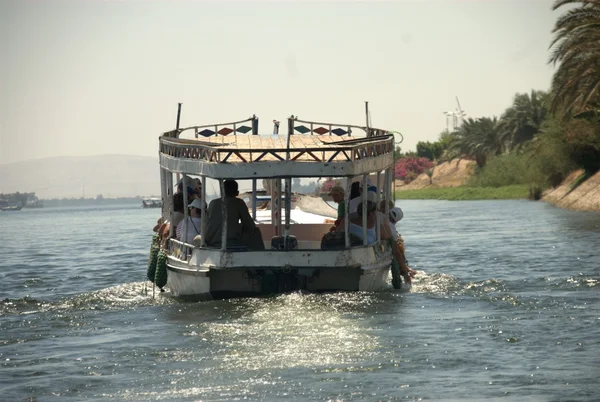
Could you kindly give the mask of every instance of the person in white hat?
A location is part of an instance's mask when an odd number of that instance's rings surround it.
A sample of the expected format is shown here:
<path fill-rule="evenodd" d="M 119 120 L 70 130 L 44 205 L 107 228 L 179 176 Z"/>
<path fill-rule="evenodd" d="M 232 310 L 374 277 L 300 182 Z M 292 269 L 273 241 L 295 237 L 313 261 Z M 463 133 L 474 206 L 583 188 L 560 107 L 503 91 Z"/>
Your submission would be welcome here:
<path fill-rule="evenodd" d="M 187 232 L 183 233 L 183 227 L 185 220 L 180 221 L 176 228 L 176 233 L 177 239 L 185 243 L 193 244 L 193 240 L 196 236 L 201 234 L 201 219 L 202 201 L 199 199 L 194 199 L 189 206 L 189 210 L 190 214 L 188 217 L 186 231 Z"/>
<path fill-rule="evenodd" d="M 393 236 L 395 239 L 398 235 L 398 232 L 396 228 L 396 224 L 403 218 L 403 213 L 402 209 L 398 207 L 395 207 L 389 210 L 389 217 L 388 222 Z"/>

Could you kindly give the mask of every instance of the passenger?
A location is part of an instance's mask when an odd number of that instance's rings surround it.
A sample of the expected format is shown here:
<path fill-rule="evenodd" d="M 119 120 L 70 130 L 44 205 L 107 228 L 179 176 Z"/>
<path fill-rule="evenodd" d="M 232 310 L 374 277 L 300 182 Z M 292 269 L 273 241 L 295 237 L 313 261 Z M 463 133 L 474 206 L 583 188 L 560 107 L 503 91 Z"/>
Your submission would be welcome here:
<path fill-rule="evenodd" d="M 201 189 L 201 183 L 198 187 L 198 183 L 200 183 L 200 179 L 193 179 L 186 176 L 186 179 L 188 191 L 188 203 L 191 203 L 194 198 L 198 198 L 201 193 L 200 191 L 197 191 L 197 189 Z M 183 177 L 177 182 L 176 187 L 177 189 L 175 194 L 183 194 Z"/>
<path fill-rule="evenodd" d="M 360 203 L 361 202 L 361 198 L 360 198 L 362 193 L 361 188 L 361 183 L 357 181 L 356 181 L 351 184 L 350 199 L 348 207 L 348 211 L 350 215 L 353 211 L 356 212 L 356 208 L 359 202 Z"/>
<path fill-rule="evenodd" d="M 379 210 L 382 220 L 385 224 L 389 225 L 390 230 L 394 239 L 399 236 L 398 232 L 396 228 L 396 224 L 402 219 L 403 213 L 402 209 L 398 207 L 394 207 L 394 203 L 390 200 L 388 206 L 388 214 L 386 219 L 385 212 L 385 207 L 386 201 L 382 199 Z"/>
<path fill-rule="evenodd" d="M 354 182 L 352 185 L 351 194 L 351 198 L 349 204 L 349 213 L 352 217 L 356 217 L 357 209 L 358 204 L 362 202 L 362 194 L 364 190 L 362 187 L 362 181 L 360 182 Z M 367 191 L 375 193 L 377 192 L 377 187 L 373 186 L 370 179 L 367 179 Z M 358 188 L 357 192 L 354 191 L 355 183 Z"/>
<path fill-rule="evenodd" d="M 401 262 L 401 266 L 405 265 L 408 271 L 410 276 L 413 277 L 416 275 L 416 271 L 408 266 L 408 261 L 406 260 L 404 242 L 401 235 L 397 231 L 396 225 L 403 217 L 403 212 L 401 208 L 397 207 L 392 207 L 394 208 L 390 208 L 387 221 L 388 222 L 394 243 L 393 245 L 395 254 L 397 256 L 397 260 Z M 381 207 L 385 207 L 385 205 L 382 201 Z M 391 201 L 390 200 L 390 204 L 393 205 Z"/>
<path fill-rule="evenodd" d="M 377 241 L 376 226 L 377 213 L 376 195 L 374 192 L 369 192 L 366 205 L 366 209 L 367 217 L 366 221 L 367 227 L 367 244 L 373 244 Z M 349 216 L 349 223 L 348 227 L 349 233 L 353 233 L 363 240 L 363 221 L 362 217 L 363 211 L 363 204 L 359 203 L 357 206 L 357 211 L 356 216 Z M 344 219 L 341 219 L 336 231 L 344 232 L 345 228 L 345 223 Z M 389 238 L 389 228 L 387 231 Z"/>
<path fill-rule="evenodd" d="M 176 235 L 177 239 L 185 243 L 193 244 L 193 240 L 196 236 L 201 234 L 201 220 L 202 202 L 196 198 L 190 205 L 189 209 L 190 215 L 188 216 L 187 223 L 186 231 L 184 234 L 183 228 L 185 220 L 181 220 L 178 224 L 176 228 Z"/>
<path fill-rule="evenodd" d="M 345 193 L 344 189 L 340 186 L 335 186 L 330 190 L 329 194 L 332 198 L 333 202 L 338 204 L 337 212 L 336 227 L 338 225 L 340 220 L 345 216 L 345 203 L 344 199 Z"/>
<path fill-rule="evenodd" d="M 173 195 L 173 227 L 177 227 L 180 222 L 184 219 L 184 207 L 183 192 L 178 192 Z"/>
<path fill-rule="evenodd" d="M 254 250 L 264 250 L 264 245 L 261 231 L 255 224 L 244 201 L 238 198 L 238 183 L 234 180 L 225 180 L 223 185 L 225 194 L 224 198 L 227 217 L 227 245 L 232 246 L 237 246 L 242 245 Z M 222 214 L 222 199 L 218 198 L 211 201 L 208 210 L 208 221 L 206 231 L 206 244 L 212 247 L 221 247 L 222 241 L 222 228 L 224 224 Z"/>
<path fill-rule="evenodd" d="M 398 207 L 393 208 L 389 210 L 388 218 L 388 222 L 393 238 L 395 238 L 399 236 L 399 234 L 397 230 L 396 225 L 403 217 L 403 213 L 402 209 Z"/>
<path fill-rule="evenodd" d="M 396 259 L 400 265 L 400 270 L 407 284 L 412 283 L 411 272 L 407 265 L 404 255 L 404 251 L 392 235 L 389 225 L 381 224 L 382 219 L 380 212 L 377 211 L 377 204 L 376 200 L 377 196 L 375 192 L 369 191 L 367 197 L 367 208 L 366 206 L 367 217 L 366 222 L 367 226 L 367 245 L 376 243 L 377 239 L 377 220 L 380 219 L 381 240 L 391 240 L 392 250 Z M 363 239 L 362 213 L 362 202 L 357 207 L 357 213 L 355 217 L 349 217 L 348 231 Z M 337 228 L 337 231 L 342 232 L 345 230 L 345 223 L 343 218 Z"/>
<path fill-rule="evenodd" d="M 194 178 L 193 181 L 194 186 L 192 186 L 194 190 L 194 192 L 197 198 L 201 198 L 202 196 L 202 183 L 200 179 L 198 178 Z"/>

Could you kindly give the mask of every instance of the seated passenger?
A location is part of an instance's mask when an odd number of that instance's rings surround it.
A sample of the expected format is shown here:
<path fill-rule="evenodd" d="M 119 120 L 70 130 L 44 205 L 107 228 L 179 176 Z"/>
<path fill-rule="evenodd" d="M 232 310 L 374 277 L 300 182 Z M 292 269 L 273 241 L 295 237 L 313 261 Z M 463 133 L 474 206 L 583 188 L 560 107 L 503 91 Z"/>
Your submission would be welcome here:
<path fill-rule="evenodd" d="M 193 244 L 193 240 L 197 235 L 201 234 L 201 217 L 202 203 L 199 199 L 195 199 L 190 205 L 189 211 L 190 213 L 187 220 L 181 220 L 177 226 L 176 231 L 177 239 L 185 243 L 189 244 Z M 184 233 L 183 226 L 184 228 L 184 222 L 187 222 L 186 232 Z"/>
<path fill-rule="evenodd" d="M 411 283 L 411 275 L 404 256 L 404 252 L 392 236 L 390 226 L 385 223 L 381 217 L 381 213 L 377 211 L 376 194 L 369 190 L 367 197 L 367 208 L 366 206 L 367 217 L 366 221 L 367 225 L 367 245 L 376 243 L 377 239 L 377 220 L 380 219 L 381 241 L 391 241 L 392 249 L 395 259 L 399 262 L 402 275 L 407 283 Z M 362 241 L 363 237 L 362 214 L 363 205 L 361 202 L 357 207 L 357 217 L 350 217 L 348 228 L 349 233 L 358 236 Z M 343 218 L 336 230 L 341 232 L 345 230 L 345 223 Z"/>
<path fill-rule="evenodd" d="M 259 229 L 252 218 L 244 201 L 238 198 L 238 183 L 233 180 L 224 180 L 225 203 L 227 220 L 227 246 L 245 246 L 249 249 L 260 250 L 264 250 L 264 245 L 262 235 Z M 206 244 L 212 247 L 221 247 L 222 241 L 222 228 L 224 224 L 222 214 L 222 206 L 223 200 L 219 198 L 211 201 L 208 208 L 208 218 L 206 232 Z"/>
<path fill-rule="evenodd" d="M 183 220 L 184 216 L 184 208 L 183 193 L 175 193 L 173 196 L 173 227 L 177 227 L 179 223 Z"/>
<path fill-rule="evenodd" d="M 349 214 L 351 214 L 356 212 L 356 208 L 361 201 L 362 187 L 361 182 L 357 181 L 353 182 L 352 182 L 351 186 L 350 197 L 349 205 L 347 206 Z"/>
<path fill-rule="evenodd" d="M 387 220 L 385 214 L 386 200 L 382 200 L 380 204 L 379 212 L 381 213 L 379 215 L 382 219 L 382 223 L 389 225 L 393 240 L 399 236 L 396 225 L 403 217 L 403 213 L 402 209 L 398 207 L 394 207 L 394 203 L 390 200 L 388 203 L 388 211 Z"/>

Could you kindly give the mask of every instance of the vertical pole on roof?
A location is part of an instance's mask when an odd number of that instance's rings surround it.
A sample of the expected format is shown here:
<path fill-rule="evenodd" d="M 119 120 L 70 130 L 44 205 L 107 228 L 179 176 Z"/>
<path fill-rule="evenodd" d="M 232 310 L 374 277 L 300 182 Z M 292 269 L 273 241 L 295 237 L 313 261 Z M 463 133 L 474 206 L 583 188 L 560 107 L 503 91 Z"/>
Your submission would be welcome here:
<path fill-rule="evenodd" d="M 258 122 L 258 117 L 255 116 L 257 115 L 253 115 L 252 120 L 252 134 L 254 135 L 258 135 L 258 126 L 259 120 Z"/>
<path fill-rule="evenodd" d="M 363 241 L 363 245 L 367 245 L 368 241 L 367 240 L 367 195 L 368 191 L 367 182 L 367 174 L 363 174 L 362 179 L 362 191 L 361 195 L 362 205 L 362 227 Z"/>
<path fill-rule="evenodd" d="M 345 187 L 346 187 L 344 195 L 344 221 L 345 243 L 345 247 L 348 248 L 350 247 L 349 228 L 349 208 L 350 196 L 352 181 L 352 177 L 346 177 L 346 183 Z"/>
<path fill-rule="evenodd" d="M 182 103 L 178 103 L 178 107 L 176 123 L 176 137 L 177 139 L 179 135 L 180 119 Z"/>
<path fill-rule="evenodd" d="M 221 250 L 226 252 L 227 246 L 227 232 L 228 228 L 227 221 L 227 210 L 225 202 L 226 200 L 225 195 L 224 180 L 219 178 L 219 182 L 221 194 L 221 203 L 222 221 L 222 225 Z"/>
<path fill-rule="evenodd" d="M 377 211 L 379 210 L 380 206 L 380 193 L 381 185 L 380 181 L 381 177 L 381 171 L 378 171 L 377 174 L 376 198 L 376 205 L 377 203 L 376 212 L 376 238 L 378 242 L 381 240 L 381 231 L 379 215 Z"/>
<path fill-rule="evenodd" d="M 290 159 L 290 146 L 291 136 L 288 132 L 287 138 L 286 149 L 286 161 L 289 161 Z"/>
<path fill-rule="evenodd" d="M 179 137 L 179 133 L 180 121 L 181 111 L 182 103 L 178 103 L 178 108 L 176 122 L 176 134 L 175 138 L 177 138 Z M 180 179 L 180 175 L 181 174 L 177 173 L 177 181 L 181 180 Z"/>
<path fill-rule="evenodd" d="M 201 179 L 202 184 L 201 197 L 202 202 L 201 225 L 201 246 L 206 248 L 206 238 L 205 238 L 207 219 L 206 186 L 206 176 L 202 174 Z"/>
<path fill-rule="evenodd" d="M 284 245 L 284 249 L 287 249 L 287 239 L 289 235 L 290 224 L 291 204 L 291 178 L 286 176 L 285 181 L 285 215 L 286 213 L 285 222 L 285 230 Z M 290 146 L 291 136 L 289 130 L 289 122 L 288 124 L 288 131 L 286 147 L 286 162 L 289 162 L 290 158 Z"/>
<path fill-rule="evenodd" d="M 293 135 L 294 127 L 294 115 L 291 115 L 288 119 L 288 137 L 292 135 Z"/>
<path fill-rule="evenodd" d="M 188 188 L 187 179 L 187 175 L 183 174 L 182 179 L 183 202 L 184 204 L 184 218 L 182 227 L 181 236 L 179 240 L 184 243 L 187 243 L 187 228 L 189 212 L 188 207 L 188 200 L 189 200 L 187 188 Z M 184 246 L 184 252 L 186 249 Z M 183 254 L 186 255 L 188 254 Z"/>
<path fill-rule="evenodd" d="M 370 127 L 369 116 L 369 112 L 368 101 L 365 101 L 365 107 L 366 121 L 367 133 L 367 137 L 371 136 L 370 135 Z"/>
<path fill-rule="evenodd" d="M 257 204 L 256 206 L 257 199 L 256 195 L 257 187 L 257 181 L 256 179 L 252 179 L 252 215 L 253 219 L 256 219 L 257 213 Z"/>

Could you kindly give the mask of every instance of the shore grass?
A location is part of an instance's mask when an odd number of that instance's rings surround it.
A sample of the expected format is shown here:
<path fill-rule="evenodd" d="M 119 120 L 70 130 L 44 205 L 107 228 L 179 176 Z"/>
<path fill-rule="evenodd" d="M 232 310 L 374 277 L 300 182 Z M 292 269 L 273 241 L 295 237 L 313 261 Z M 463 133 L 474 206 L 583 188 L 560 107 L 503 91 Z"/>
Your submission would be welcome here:
<path fill-rule="evenodd" d="M 509 199 L 527 199 L 529 194 L 529 185 L 511 185 L 500 187 L 464 187 L 442 188 L 428 188 L 417 190 L 398 190 L 395 194 L 397 199 L 426 199 L 449 200 L 486 200 Z"/>

